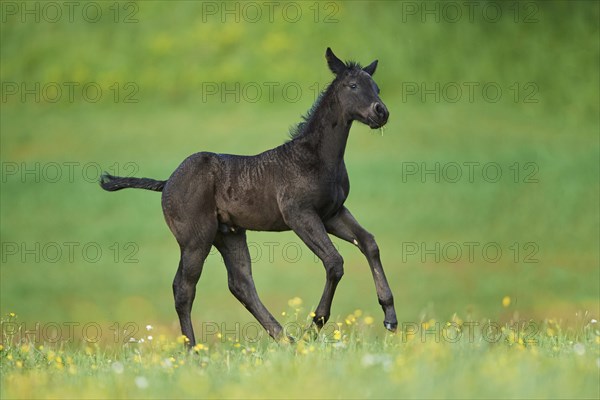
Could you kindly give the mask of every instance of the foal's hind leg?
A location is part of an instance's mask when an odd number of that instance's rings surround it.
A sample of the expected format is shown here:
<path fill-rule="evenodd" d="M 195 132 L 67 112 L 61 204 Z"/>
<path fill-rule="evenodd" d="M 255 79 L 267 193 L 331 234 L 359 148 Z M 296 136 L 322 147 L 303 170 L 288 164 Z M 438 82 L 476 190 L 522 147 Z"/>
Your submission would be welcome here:
<path fill-rule="evenodd" d="M 173 291 L 175 303 L 175 307 L 179 318 L 182 334 L 189 338 L 188 346 L 195 346 L 195 337 L 191 320 L 191 311 L 196 292 L 196 286 L 202 271 L 204 261 L 210 250 L 211 246 L 210 242 L 197 242 L 192 245 L 187 244 L 181 246 L 181 256 L 178 269 L 173 282 Z"/>
<path fill-rule="evenodd" d="M 204 261 L 210 250 L 216 234 L 218 224 L 214 191 L 214 185 L 216 166 L 215 156 L 210 153 L 197 153 L 187 158 L 176 170 L 167 181 L 162 193 L 162 207 L 166 222 L 176 239 L 181 249 L 181 257 L 178 270 L 173 283 L 173 292 L 175 300 L 175 305 L 181 325 L 182 334 L 188 338 L 190 346 L 194 345 L 195 341 L 190 314 L 196 291 L 196 285 L 201 273 Z"/>
<path fill-rule="evenodd" d="M 397 322 L 392 293 L 385 275 L 380 258 L 378 246 L 373 236 L 360 225 L 348 210 L 344 207 L 338 214 L 325 223 L 328 232 L 342 239 L 357 245 L 366 257 L 370 266 L 375 284 L 379 302 L 383 309 L 385 316 L 384 325 L 388 330 L 395 331 L 397 327 Z"/>
<path fill-rule="evenodd" d="M 189 339 L 188 345 L 192 346 L 196 344 L 191 319 L 191 311 L 196 291 L 196 286 L 201 274 L 204 262 L 211 248 L 217 229 L 217 220 L 208 213 L 201 214 L 192 210 L 182 212 L 177 209 L 178 215 L 185 215 L 175 220 L 170 213 L 165 213 L 166 219 L 180 246 L 181 256 L 178 269 L 173 282 L 173 291 L 175 306 L 180 322 L 182 334 Z"/>
<path fill-rule="evenodd" d="M 245 231 L 241 230 L 234 233 L 232 232 L 224 234 L 218 233 L 215 239 L 214 244 L 222 255 L 227 269 L 229 289 L 232 293 L 252 314 L 261 324 L 268 333 L 272 337 L 276 340 L 280 339 L 282 331 L 282 327 L 262 303 L 257 293 L 251 272 L 251 261 L 246 240 L 246 236 Z"/>

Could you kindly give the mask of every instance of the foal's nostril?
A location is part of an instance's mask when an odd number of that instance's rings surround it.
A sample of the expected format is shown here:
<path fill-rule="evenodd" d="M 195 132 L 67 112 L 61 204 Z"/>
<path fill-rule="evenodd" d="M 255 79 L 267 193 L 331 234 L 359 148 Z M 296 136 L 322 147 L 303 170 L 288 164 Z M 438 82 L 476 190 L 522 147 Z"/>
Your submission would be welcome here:
<path fill-rule="evenodd" d="M 383 126 L 387 121 L 389 116 L 389 112 L 383 103 L 377 101 L 371 104 L 371 118 L 373 123 L 374 121 L 377 126 Z"/>

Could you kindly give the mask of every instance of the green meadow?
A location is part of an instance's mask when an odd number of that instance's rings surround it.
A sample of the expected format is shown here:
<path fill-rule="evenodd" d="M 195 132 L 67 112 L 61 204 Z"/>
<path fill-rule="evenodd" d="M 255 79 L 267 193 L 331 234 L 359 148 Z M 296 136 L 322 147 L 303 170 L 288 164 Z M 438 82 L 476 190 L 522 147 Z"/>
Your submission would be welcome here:
<path fill-rule="evenodd" d="M 595 2 L 451 2 L 251 2 L 84 2 L 70 10 L 61 2 L 1 2 L 0 232 L 1 398 L 30 398 L 598 398 L 600 394 L 600 303 L 599 4 Z M 368 265 L 356 247 L 334 239 L 345 261 L 345 274 L 336 291 L 331 320 L 319 334 L 308 323 L 323 290 L 324 268 L 293 233 L 248 232 L 255 284 L 264 303 L 297 341 L 275 344 L 229 292 L 225 268 L 216 250 L 207 257 L 192 314 L 199 346 L 186 353 L 170 291 L 180 252 L 163 219 L 159 193 L 136 190 L 107 193 L 96 184 L 101 172 L 166 179 L 186 156 L 201 151 L 254 155 L 288 140 L 288 132 L 332 78 L 323 56 L 328 45 L 341 58 L 367 63 L 380 60 L 374 76 L 391 116 L 382 132 L 356 123 L 351 130 L 345 157 L 352 188 L 346 205 L 377 240 L 398 313 L 399 331 L 386 333 Z"/>

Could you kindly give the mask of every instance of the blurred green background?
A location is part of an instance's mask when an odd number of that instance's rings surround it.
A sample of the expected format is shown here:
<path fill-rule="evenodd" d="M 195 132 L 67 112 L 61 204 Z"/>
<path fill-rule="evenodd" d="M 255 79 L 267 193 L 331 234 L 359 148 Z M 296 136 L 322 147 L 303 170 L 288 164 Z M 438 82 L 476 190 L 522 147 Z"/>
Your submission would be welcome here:
<path fill-rule="evenodd" d="M 65 7 L 55 23 L 55 12 L 38 3 L 40 22 L 23 12 L 23 3 L 3 2 L 1 33 L 1 233 L 2 250 L 0 312 L 16 312 L 23 322 L 132 322 L 165 326 L 179 332 L 170 289 L 178 260 L 178 247 L 163 219 L 159 194 L 145 191 L 103 192 L 94 181 L 100 167 L 111 172 L 166 179 L 185 157 L 197 151 L 255 154 L 285 142 L 288 130 L 314 102 L 316 93 L 332 79 L 323 55 L 329 45 L 339 57 L 367 63 L 380 59 L 375 79 L 392 117 L 383 134 L 355 123 L 345 155 L 352 188 L 347 207 L 378 240 L 400 321 L 418 321 L 426 317 L 448 318 L 453 314 L 498 320 L 554 317 L 572 323 L 577 312 L 599 313 L 599 13 L 598 2 L 477 2 L 472 14 L 461 4 L 373 1 L 280 3 L 270 14 L 266 3 L 156 2 L 96 2 L 103 15 L 95 23 L 95 9 L 75 8 L 72 23 Z M 301 297 L 307 309 L 315 308 L 324 284 L 324 269 L 292 233 L 249 233 L 256 284 L 265 304 L 279 319 L 290 298 Z M 254 320 L 228 292 L 224 267 L 218 254 L 210 254 L 199 282 L 193 317 L 197 327 L 203 321 L 234 323 Z M 338 242 L 347 270 L 334 300 L 333 319 L 358 309 L 382 320 L 367 262 L 353 246 Z M 487 182 L 481 171 L 486 162 L 502 168 L 498 182 Z M 481 255 L 486 243 L 502 248 L 502 254 L 495 263 Z M 471 181 L 465 163 L 480 162 Z M 453 181 L 455 163 L 463 167 L 461 180 Z M 471 261 L 465 242 L 478 242 Z M 439 163 L 440 179 L 421 170 L 434 168 Z M 464 253 L 453 263 L 455 242 Z M 97 101 L 90 101 L 99 86 L 103 96 Z M 68 98 L 68 85 L 74 85 L 74 99 Z M 502 307 L 503 297 L 510 296 L 511 306 Z M 76 243 L 71 260 L 67 243 Z M 494 89 L 503 90 L 496 102 Z"/>

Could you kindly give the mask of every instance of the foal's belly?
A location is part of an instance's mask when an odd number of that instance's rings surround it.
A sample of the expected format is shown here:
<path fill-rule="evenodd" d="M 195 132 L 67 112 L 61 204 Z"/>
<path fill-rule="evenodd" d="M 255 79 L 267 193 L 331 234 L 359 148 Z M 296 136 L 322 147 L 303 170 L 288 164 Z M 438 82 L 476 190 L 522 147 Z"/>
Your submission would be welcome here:
<path fill-rule="evenodd" d="M 219 226 L 220 230 L 225 232 L 230 231 L 235 231 L 238 229 L 243 229 L 255 231 L 286 231 L 290 229 L 284 221 L 283 218 L 279 212 L 272 212 L 267 215 L 262 209 L 263 214 L 259 215 L 256 211 L 252 211 L 249 206 L 244 210 L 234 210 L 225 208 L 223 209 L 217 208 Z"/>
<path fill-rule="evenodd" d="M 240 228 L 257 231 L 285 231 L 291 229 L 286 225 L 280 211 L 276 198 L 257 189 L 249 190 L 237 190 L 232 188 L 217 194 L 217 216 L 220 226 L 220 231 L 235 230 Z"/>

